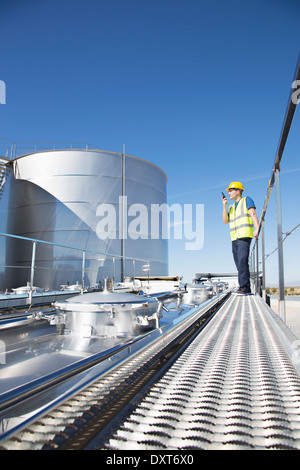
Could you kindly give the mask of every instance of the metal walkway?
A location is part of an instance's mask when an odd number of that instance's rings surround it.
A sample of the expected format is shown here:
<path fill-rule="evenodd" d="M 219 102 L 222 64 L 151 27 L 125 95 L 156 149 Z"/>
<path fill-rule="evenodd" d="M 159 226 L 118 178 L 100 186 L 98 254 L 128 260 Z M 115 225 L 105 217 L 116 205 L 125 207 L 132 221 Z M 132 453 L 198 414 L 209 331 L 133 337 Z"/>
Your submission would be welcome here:
<path fill-rule="evenodd" d="M 167 372 L 148 392 L 122 424 L 106 441 L 106 448 L 119 450 L 200 449 L 300 449 L 300 376 L 291 359 L 295 338 L 258 295 L 242 296 L 231 295 L 214 317 Z"/>

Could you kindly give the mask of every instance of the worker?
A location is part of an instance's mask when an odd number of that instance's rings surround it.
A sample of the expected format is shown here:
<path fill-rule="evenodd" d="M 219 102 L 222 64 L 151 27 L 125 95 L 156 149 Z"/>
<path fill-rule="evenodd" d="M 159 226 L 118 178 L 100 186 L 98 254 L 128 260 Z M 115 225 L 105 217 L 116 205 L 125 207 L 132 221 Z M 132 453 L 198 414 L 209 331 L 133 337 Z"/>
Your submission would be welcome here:
<path fill-rule="evenodd" d="M 249 196 L 245 197 L 242 196 L 244 188 L 241 182 L 232 182 L 226 190 L 229 194 L 229 198 L 235 202 L 227 209 L 227 197 L 222 192 L 223 212 L 223 223 L 229 224 L 232 243 L 232 251 L 234 260 L 238 273 L 238 279 L 239 287 L 237 291 L 238 294 L 246 295 L 251 293 L 250 282 L 249 259 L 249 254 L 251 242 L 253 237 L 257 238 L 259 231 L 259 224 L 256 212 L 256 208 L 253 200 Z"/>

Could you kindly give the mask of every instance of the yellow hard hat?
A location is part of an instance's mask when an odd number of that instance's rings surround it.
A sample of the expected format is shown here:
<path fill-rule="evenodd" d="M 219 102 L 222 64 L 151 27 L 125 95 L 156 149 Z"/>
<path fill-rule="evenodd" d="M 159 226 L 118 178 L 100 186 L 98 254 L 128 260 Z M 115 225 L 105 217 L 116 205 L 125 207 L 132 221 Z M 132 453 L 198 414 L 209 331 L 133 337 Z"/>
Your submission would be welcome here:
<path fill-rule="evenodd" d="M 238 182 L 231 182 L 229 186 L 226 190 L 229 191 L 229 189 L 239 189 L 243 191 L 244 191 L 244 187 L 243 187 L 242 183 Z"/>

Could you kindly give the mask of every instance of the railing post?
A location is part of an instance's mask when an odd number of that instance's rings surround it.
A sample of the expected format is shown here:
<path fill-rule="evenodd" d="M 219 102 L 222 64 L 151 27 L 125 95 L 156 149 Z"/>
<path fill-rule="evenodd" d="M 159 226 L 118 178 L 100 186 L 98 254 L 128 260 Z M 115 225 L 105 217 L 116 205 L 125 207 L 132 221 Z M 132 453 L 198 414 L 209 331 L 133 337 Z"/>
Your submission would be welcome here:
<path fill-rule="evenodd" d="M 84 288 L 84 283 L 85 267 L 85 263 L 86 253 L 84 249 L 82 252 L 82 285 L 81 290 L 83 294 Z"/>
<path fill-rule="evenodd" d="M 253 271 L 252 260 L 252 251 L 250 251 L 249 260 L 249 266 L 250 274 L 250 278 L 251 290 L 252 288 L 252 275 Z"/>
<path fill-rule="evenodd" d="M 32 253 L 31 266 L 30 283 L 30 290 L 32 291 L 34 280 L 35 263 L 36 251 L 36 247 L 37 243 L 35 240 L 33 243 Z"/>
<path fill-rule="evenodd" d="M 114 291 L 115 277 L 115 256 L 113 256 L 113 274 L 112 279 L 113 285 L 112 287 Z"/>
<path fill-rule="evenodd" d="M 36 252 L 36 248 L 37 242 L 35 241 L 33 241 L 32 249 L 31 268 L 30 276 L 29 289 L 29 293 L 28 298 L 26 302 L 30 305 L 32 304 L 32 298 L 33 288 L 34 278 L 35 264 Z"/>
<path fill-rule="evenodd" d="M 253 276 L 253 286 L 255 293 L 257 292 L 256 279 L 256 241 L 255 241 L 253 246 L 252 257 Z"/>
<path fill-rule="evenodd" d="M 261 228 L 262 236 L 261 240 L 262 248 L 262 296 L 265 301 L 266 301 L 266 287 L 265 268 L 265 241 L 264 224 L 264 220 L 262 220 Z"/>
<path fill-rule="evenodd" d="M 260 294 L 259 293 L 259 254 L 258 239 L 255 240 L 256 252 L 256 293 Z"/>
<path fill-rule="evenodd" d="M 123 144 L 123 149 L 121 166 L 122 174 L 121 179 L 122 187 L 121 191 L 122 197 L 121 218 L 122 216 L 121 223 L 121 282 L 124 282 L 125 277 L 124 272 L 124 266 L 125 244 L 125 230 L 127 233 L 127 227 L 125 227 L 125 209 L 124 205 L 125 197 L 125 160 L 126 156 L 125 151 L 125 144 Z"/>
<path fill-rule="evenodd" d="M 250 273 L 251 287 L 253 290 L 254 286 L 254 271 L 253 254 L 253 247 L 252 250 L 250 254 L 249 267 L 250 265 Z"/>
<path fill-rule="evenodd" d="M 280 183 L 280 171 L 278 167 L 275 171 L 275 183 L 276 205 L 276 214 L 277 226 L 278 248 L 278 260 L 279 282 L 279 307 L 278 311 L 281 318 L 285 323 L 286 320 L 285 304 L 284 289 L 284 272 L 283 257 L 282 234 L 282 211 L 281 206 Z"/>

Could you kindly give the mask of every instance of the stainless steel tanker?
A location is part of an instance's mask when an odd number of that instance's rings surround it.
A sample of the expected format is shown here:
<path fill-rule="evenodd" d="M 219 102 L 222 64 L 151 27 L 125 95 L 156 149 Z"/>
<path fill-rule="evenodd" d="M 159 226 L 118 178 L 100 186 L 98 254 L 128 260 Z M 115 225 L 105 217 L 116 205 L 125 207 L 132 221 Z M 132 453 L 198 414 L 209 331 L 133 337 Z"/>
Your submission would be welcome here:
<path fill-rule="evenodd" d="M 8 233 L 34 239 L 44 240 L 53 244 L 37 245 L 34 263 L 34 285 L 49 289 L 59 289 L 61 285 L 81 283 L 82 263 L 82 252 L 53 245 L 57 244 L 75 247 L 85 250 L 84 280 L 85 286 L 94 286 L 107 277 L 113 276 L 116 282 L 124 279 L 125 275 L 144 275 L 150 265 L 151 275 L 168 275 L 168 241 L 159 235 L 152 238 L 149 230 L 136 236 L 131 236 L 129 228 L 130 216 L 124 213 L 124 208 L 141 205 L 150 211 L 151 204 L 166 204 L 166 185 L 167 181 L 165 173 L 155 165 L 139 158 L 119 153 L 95 150 L 70 149 L 32 153 L 16 158 L 7 166 L 7 176 L 0 206 L 1 232 Z M 23 240 L 5 239 L 1 238 L 2 253 L 6 253 L 5 259 L 1 260 L 2 269 L 0 290 L 10 289 L 26 285 L 29 279 L 32 253 L 32 243 Z M 105 210 L 109 207 L 114 211 L 116 218 L 109 230 L 104 225 Z M 120 261 L 120 255 L 134 259 L 127 261 Z M 120 219 L 120 213 L 123 219 L 127 215 L 127 227 Z M 142 260 L 149 260 L 149 265 L 145 264 Z"/>

